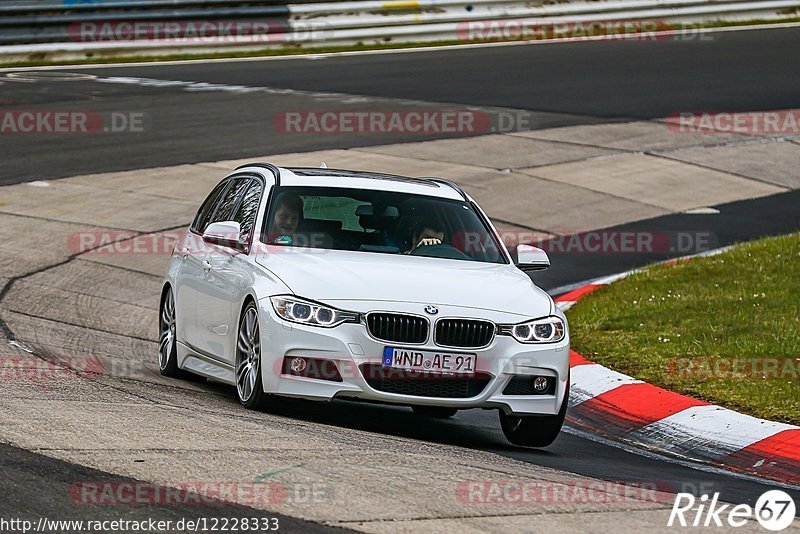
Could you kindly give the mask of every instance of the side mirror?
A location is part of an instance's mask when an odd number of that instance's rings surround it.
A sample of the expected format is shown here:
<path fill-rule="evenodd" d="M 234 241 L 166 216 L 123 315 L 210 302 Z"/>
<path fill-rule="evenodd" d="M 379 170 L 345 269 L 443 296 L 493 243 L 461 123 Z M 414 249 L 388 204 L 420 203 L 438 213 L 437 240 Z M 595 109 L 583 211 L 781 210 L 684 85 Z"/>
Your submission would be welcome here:
<path fill-rule="evenodd" d="M 544 270 L 550 267 L 550 261 L 546 252 L 539 248 L 528 245 L 521 244 L 516 247 L 517 260 L 516 267 L 525 272 L 532 271 Z"/>
<path fill-rule="evenodd" d="M 212 223 L 206 228 L 202 236 L 204 241 L 237 249 L 241 247 L 240 238 L 240 234 L 241 228 L 240 223 L 233 221 L 221 221 Z"/>

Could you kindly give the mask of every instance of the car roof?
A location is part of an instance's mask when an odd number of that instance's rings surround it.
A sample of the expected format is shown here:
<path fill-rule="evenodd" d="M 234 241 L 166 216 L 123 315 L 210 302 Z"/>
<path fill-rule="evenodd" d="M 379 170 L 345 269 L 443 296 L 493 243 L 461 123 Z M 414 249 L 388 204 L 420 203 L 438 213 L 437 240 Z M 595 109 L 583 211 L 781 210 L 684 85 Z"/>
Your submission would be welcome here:
<path fill-rule="evenodd" d="M 416 178 L 391 174 L 366 171 L 358 171 L 342 169 L 309 167 L 278 167 L 267 164 L 248 164 L 237 167 L 237 171 L 255 168 L 262 173 L 266 170 L 279 173 L 279 186 L 333 187 L 379 190 L 408 193 L 463 201 L 468 199 L 466 193 L 456 184 L 447 180 L 431 177 L 424 177 Z"/>

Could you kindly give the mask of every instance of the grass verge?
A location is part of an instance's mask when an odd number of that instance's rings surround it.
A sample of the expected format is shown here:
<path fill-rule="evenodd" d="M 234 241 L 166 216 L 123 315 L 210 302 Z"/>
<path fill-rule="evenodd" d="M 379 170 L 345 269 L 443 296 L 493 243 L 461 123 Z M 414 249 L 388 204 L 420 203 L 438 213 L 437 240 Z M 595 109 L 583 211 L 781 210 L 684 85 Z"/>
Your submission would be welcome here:
<path fill-rule="evenodd" d="M 762 418 L 800 424 L 800 232 L 789 235 L 764 239 L 737 246 L 725 253 L 668 266 L 655 266 L 599 289 L 582 300 L 568 311 L 573 348 L 587 358 L 619 371 L 659 386 Z"/>

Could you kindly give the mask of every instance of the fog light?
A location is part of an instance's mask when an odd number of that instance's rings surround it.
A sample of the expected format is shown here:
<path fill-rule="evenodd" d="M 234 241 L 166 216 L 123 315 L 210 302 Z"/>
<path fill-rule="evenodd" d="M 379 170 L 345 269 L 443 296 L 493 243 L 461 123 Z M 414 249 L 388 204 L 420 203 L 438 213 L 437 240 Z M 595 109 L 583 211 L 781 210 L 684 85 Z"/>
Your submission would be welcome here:
<path fill-rule="evenodd" d="M 545 377 L 539 376 L 535 378 L 533 384 L 534 390 L 538 392 L 544 392 L 548 387 L 548 379 Z"/>
<path fill-rule="evenodd" d="M 307 366 L 307 361 L 303 358 L 296 357 L 291 360 L 290 364 L 290 368 L 293 372 L 297 373 L 301 373 L 305 370 Z"/>

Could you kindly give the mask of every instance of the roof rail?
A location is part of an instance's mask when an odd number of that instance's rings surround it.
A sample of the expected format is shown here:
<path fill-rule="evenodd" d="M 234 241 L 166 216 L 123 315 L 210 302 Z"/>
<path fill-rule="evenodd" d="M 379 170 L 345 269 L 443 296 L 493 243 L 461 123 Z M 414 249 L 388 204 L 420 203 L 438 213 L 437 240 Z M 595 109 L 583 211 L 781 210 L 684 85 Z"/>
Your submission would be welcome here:
<path fill-rule="evenodd" d="M 467 195 L 465 192 L 459 185 L 452 181 L 446 179 L 434 177 L 417 177 L 420 179 L 424 179 L 429 180 L 436 183 L 446 185 L 453 189 L 460 194 L 465 201 L 470 201 Z"/>
<path fill-rule="evenodd" d="M 249 167 L 259 167 L 267 169 L 273 174 L 275 181 L 275 185 L 278 186 L 280 185 L 280 169 L 276 166 L 272 164 L 268 163 L 258 162 L 253 163 L 249 163 L 237 166 L 234 170 L 237 170 Z"/>

